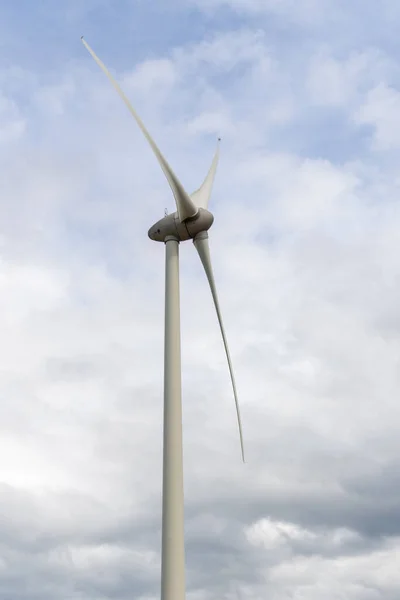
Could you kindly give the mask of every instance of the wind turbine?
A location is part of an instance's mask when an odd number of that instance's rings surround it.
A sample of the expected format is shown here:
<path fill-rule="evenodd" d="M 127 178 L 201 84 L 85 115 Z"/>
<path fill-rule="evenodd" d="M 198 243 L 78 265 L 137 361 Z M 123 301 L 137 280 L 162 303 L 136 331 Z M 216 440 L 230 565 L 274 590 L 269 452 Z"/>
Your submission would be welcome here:
<path fill-rule="evenodd" d="M 236 408 L 242 457 L 244 463 L 244 452 L 241 419 L 233 370 L 219 304 L 209 251 L 208 232 L 214 220 L 213 214 L 207 210 L 219 157 L 219 142 L 209 171 L 202 185 L 193 194 L 188 194 L 162 154 L 138 115 L 123 92 L 106 67 L 82 37 L 82 42 L 96 62 L 109 79 L 133 116 L 156 156 L 172 190 L 175 200 L 177 211 L 164 217 L 153 225 L 148 232 L 150 239 L 165 243 L 166 251 L 165 282 L 165 330 L 164 353 L 164 418 L 163 475 L 162 538 L 161 600 L 185 600 L 184 511 L 182 437 L 181 372 L 180 327 L 179 262 L 179 242 L 192 239 L 203 265 L 210 287 L 220 327 L 229 368 Z"/>

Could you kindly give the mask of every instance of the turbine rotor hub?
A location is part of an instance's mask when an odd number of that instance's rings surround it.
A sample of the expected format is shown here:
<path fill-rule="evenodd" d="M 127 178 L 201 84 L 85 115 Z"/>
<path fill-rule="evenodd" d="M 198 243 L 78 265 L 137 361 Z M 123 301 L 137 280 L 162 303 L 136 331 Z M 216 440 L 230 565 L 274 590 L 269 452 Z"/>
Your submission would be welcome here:
<path fill-rule="evenodd" d="M 192 217 L 181 222 L 179 218 L 178 212 L 166 216 L 151 227 L 148 232 L 149 238 L 154 241 L 165 242 L 168 236 L 172 236 L 180 241 L 184 241 L 195 238 L 200 232 L 207 231 L 213 225 L 214 218 L 211 212 L 203 208 L 199 208 L 197 213 Z"/>

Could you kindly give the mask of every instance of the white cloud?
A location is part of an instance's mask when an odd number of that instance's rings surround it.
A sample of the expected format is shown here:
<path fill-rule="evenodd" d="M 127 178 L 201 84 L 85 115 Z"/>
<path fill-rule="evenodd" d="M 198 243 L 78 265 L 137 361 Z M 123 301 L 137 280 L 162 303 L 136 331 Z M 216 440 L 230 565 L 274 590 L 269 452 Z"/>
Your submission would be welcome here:
<path fill-rule="evenodd" d="M 261 59 L 267 60 L 265 47 L 266 37 L 262 30 L 255 30 L 245 29 L 233 32 L 223 32 L 208 39 L 192 45 L 187 48 L 175 49 L 174 55 L 180 64 L 191 66 L 207 65 L 208 68 L 213 67 L 218 71 L 227 72 L 238 68 L 242 64 L 246 64 L 252 66 Z M 208 74 L 213 74 L 213 70 L 208 70 Z"/>
<path fill-rule="evenodd" d="M 332 8 L 331 0 L 322 0 L 320 3 L 315 0 L 302 0 L 297 2 L 294 0 L 202 0 L 192 0 L 203 10 L 211 10 L 220 7 L 228 7 L 235 11 L 244 14 L 256 14 L 270 13 L 298 19 L 304 22 L 313 21 L 316 17 L 320 18 L 328 10 Z"/>
<path fill-rule="evenodd" d="M 146 60 L 138 66 L 134 73 L 124 79 L 124 89 L 128 90 L 131 86 L 134 91 L 136 90 L 143 96 L 157 94 L 158 100 L 160 100 L 159 95 L 161 89 L 165 89 L 169 92 L 177 82 L 179 74 L 173 62 L 167 59 Z"/>
<path fill-rule="evenodd" d="M 0 95 L 0 144 L 3 145 L 9 144 L 21 138 L 25 130 L 26 124 L 15 103 L 11 100 L 3 95 Z"/>
<path fill-rule="evenodd" d="M 288 582 L 295 586 L 301 596 L 313 599 L 319 597 L 326 598 L 338 596 L 344 592 L 348 598 L 360 599 L 379 598 L 379 594 L 383 592 L 391 594 L 393 590 L 393 576 L 399 550 L 397 543 L 390 543 L 385 550 L 370 553 L 366 555 L 338 558 L 302 557 L 296 558 L 278 565 L 272 569 L 271 577 L 274 582 L 281 583 L 281 592 L 285 593 L 292 589 Z M 314 576 L 318 573 L 318 583 Z"/>
<path fill-rule="evenodd" d="M 374 147 L 378 150 L 394 150 L 398 148 L 400 143 L 400 93 L 396 90 L 384 83 L 380 83 L 367 94 L 365 101 L 359 108 L 355 115 L 355 120 L 358 124 L 370 126 L 373 130 L 373 139 Z"/>
<path fill-rule="evenodd" d="M 357 97 L 369 83 L 385 75 L 389 76 L 394 69 L 387 57 L 381 54 L 376 49 L 352 54 L 344 60 L 340 60 L 331 56 L 322 54 L 316 56 L 310 65 L 307 86 L 310 98 L 316 105 L 338 106 L 347 107 L 357 101 Z"/>

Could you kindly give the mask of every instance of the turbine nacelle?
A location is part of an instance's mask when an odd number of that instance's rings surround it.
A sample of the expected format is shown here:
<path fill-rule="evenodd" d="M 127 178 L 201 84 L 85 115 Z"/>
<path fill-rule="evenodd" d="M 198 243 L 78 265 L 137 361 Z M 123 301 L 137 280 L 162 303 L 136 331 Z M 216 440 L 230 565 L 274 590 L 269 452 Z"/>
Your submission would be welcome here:
<path fill-rule="evenodd" d="M 213 223 L 214 218 L 211 212 L 203 208 L 199 208 L 197 214 L 193 217 L 189 218 L 182 222 L 180 221 L 178 212 L 173 213 L 166 216 L 151 227 L 148 232 L 149 238 L 154 241 L 165 242 L 168 237 L 174 237 L 180 241 L 184 241 L 195 238 L 198 234 L 209 230 Z"/>

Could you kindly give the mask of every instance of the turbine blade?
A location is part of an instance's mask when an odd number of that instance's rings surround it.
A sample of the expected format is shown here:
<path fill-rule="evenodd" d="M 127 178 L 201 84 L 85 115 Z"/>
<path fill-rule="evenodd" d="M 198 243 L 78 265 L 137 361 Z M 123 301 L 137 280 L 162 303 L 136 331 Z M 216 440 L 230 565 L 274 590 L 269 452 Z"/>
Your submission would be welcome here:
<path fill-rule="evenodd" d="M 204 181 L 198 190 L 197 190 L 190 195 L 191 199 L 197 207 L 207 209 L 217 168 L 219 157 L 220 138 L 218 138 L 217 146 L 215 154 L 209 171 Z"/>
<path fill-rule="evenodd" d="M 241 419 L 235 380 L 228 346 L 220 309 L 213 272 L 210 255 L 208 239 L 208 234 L 205 231 L 197 236 L 193 241 L 202 263 L 209 283 L 216 311 L 219 323 L 224 345 L 230 373 L 236 408 L 242 456 L 243 462 L 245 462 Z"/>
<path fill-rule="evenodd" d="M 147 130 L 144 124 L 117 82 L 112 76 L 105 65 L 97 56 L 82 36 L 81 40 L 84 45 L 95 61 L 108 78 L 124 102 L 136 121 L 136 122 L 153 150 L 173 192 L 179 216 L 181 222 L 196 215 L 198 211 L 196 206 L 169 165 Z"/>

